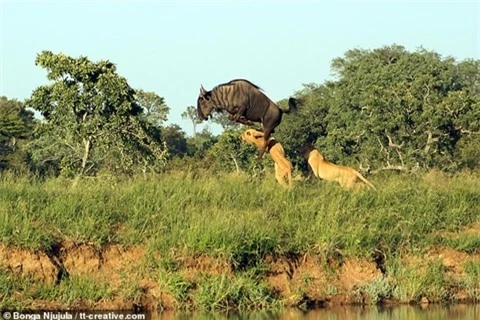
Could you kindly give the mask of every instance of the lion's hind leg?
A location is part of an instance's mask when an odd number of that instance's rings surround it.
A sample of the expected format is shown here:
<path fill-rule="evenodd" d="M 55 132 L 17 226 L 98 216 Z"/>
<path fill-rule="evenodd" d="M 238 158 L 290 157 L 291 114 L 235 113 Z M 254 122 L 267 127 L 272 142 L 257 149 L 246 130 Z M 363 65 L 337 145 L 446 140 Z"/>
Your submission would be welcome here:
<path fill-rule="evenodd" d="M 291 184 L 286 181 L 287 179 L 287 172 L 280 166 L 276 163 L 274 163 L 275 173 L 275 177 L 278 182 L 279 183 L 283 186 L 285 187 L 289 187 Z"/>
<path fill-rule="evenodd" d="M 289 188 L 291 188 L 292 184 L 292 171 L 290 167 L 282 163 L 282 165 L 278 165 L 279 171 L 279 176 L 282 181 L 283 181 L 283 185 Z"/>
<path fill-rule="evenodd" d="M 338 182 L 339 182 L 342 188 L 346 190 L 350 190 L 354 188 L 357 184 L 356 185 L 357 179 L 357 177 L 353 169 L 352 169 L 348 167 L 341 167 L 338 172 L 339 176 Z"/>

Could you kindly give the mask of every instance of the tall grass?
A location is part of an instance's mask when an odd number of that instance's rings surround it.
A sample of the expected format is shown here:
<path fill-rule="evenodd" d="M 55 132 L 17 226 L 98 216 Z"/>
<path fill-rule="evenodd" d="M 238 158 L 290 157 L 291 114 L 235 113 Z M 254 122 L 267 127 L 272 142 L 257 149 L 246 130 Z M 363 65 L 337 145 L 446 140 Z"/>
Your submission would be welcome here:
<path fill-rule="evenodd" d="M 107 243 L 116 243 L 128 245 L 143 245 L 162 252 L 170 252 L 172 248 L 185 253 L 200 253 L 230 258 L 238 269 L 251 266 L 266 255 L 301 254 L 314 249 L 349 256 L 369 256 L 376 251 L 391 253 L 403 249 L 421 249 L 438 242 L 462 248 L 461 240 L 452 241 L 441 236 L 442 232 L 458 230 L 480 220 L 480 180 L 479 176 L 461 175 L 449 177 L 436 173 L 433 178 L 429 175 L 417 176 L 394 176 L 372 179 L 379 190 L 344 191 L 335 184 L 312 179 L 297 183 L 292 191 L 283 190 L 271 178 L 259 181 L 245 176 L 193 176 L 186 174 L 169 174 L 124 180 L 84 180 L 74 189 L 69 188 L 67 181 L 56 179 L 40 182 L 33 179 L 4 176 L 0 179 L 0 239 L 2 243 L 36 250 L 49 248 L 54 244 L 66 239 L 101 246 Z M 477 243 L 477 239 L 465 238 L 465 248 L 471 242 Z"/>
<path fill-rule="evenodd" d="M 372 304 L 390 297 L 406 302 L 428 296 L 438 301 L 448 301 L 449 280 L 440 262 L 418 268 L 405 265 L 400 256 L 409 252 L 421 252 L 433 246 L 450 246 L 467 252 L 478 251 L 478 238 L 473 232 L 453 238 L 449 235 L 480 221 L 480 176 L 466 173 L 450 176 L 435 172 L 421 175 L 384 175 L 370 178 L 379 191 L 364 189 L 351 192 L 344 191 L 335 184 L 313 179 L 297 182 L 290 192 L 277 185 L 273 178 L 257 179 L 242 175 L 216 175 L 180 173 L 104 180 L 86 179 L 80 182 L 75 189 L 70 188 L 70 182 L 59 178 L 43 181 L 30 177 L 0 176 L 0 243 L 35 250 L 49 251 L 64 240 L 90 244 L 99 247 L 112 243 L 141 246 L 146 249 L 145 263 L 129 277 L 123 277 L 119 287 L 113 290 L 105 283 L 83 277 L 66 278 L 56 285 L 43 285 L 28 278 L 14 278 L 10 271 L 0 270 L 0 301 L 7 306 L 23 308 L 30 299 L 50 299 L 69 305 L 79 300 L 91 303 L 117 295 L 139 303 L 142 295 L 141 278 L 147 275 L 184 306 L 191 304 L 200 309 L 211 310 L 269 308 L 281 305 L 280 300 L 263 281 L 262 274 L 268 267 L 264 263 L 265 256 L 299 256 L 306 253 L 319 254 L 325 258 L 364 257 L 370 259 L 379 253 L 387 258 L 388 274 L 358 289 L 370 296 Z M 235 276 L 205 274 L 193 282 L 178 270 L 177 255 L 205 255 L 222 258 L 230 263 Z M 478 299 L 478 264 L 466 266 L 467 277 L 463 285 L 473 299 Z M 23 299 L 14 299 L 15 292 L 22 292 Z"/>
<path fill-rule="evenodd" d="M 37 281 L 27 276 L 19 276 L 6 269 L 0 268 L 0 307 L 3 309 L 14 309 L 21 310 L 27 307 L 31 301 L 38 299 L 42 301 L 52 301 L 71 306 L 77 305 L 81 304 L 82 307 L 87 306 L 103 299 L 109 299 L 113 293 L 106 282 L 91 279 L 86 276 L 74 276 L 62 281 L 59 285 L 49 284 Z"/>

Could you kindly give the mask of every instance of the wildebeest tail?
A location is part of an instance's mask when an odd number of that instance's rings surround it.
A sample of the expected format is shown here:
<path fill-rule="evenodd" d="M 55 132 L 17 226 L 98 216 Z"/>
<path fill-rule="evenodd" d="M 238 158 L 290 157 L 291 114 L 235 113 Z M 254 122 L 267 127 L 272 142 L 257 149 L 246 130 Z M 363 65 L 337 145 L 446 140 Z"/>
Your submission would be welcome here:
<path fill-rule="evenodd" d="M 290 97 L 288 101 L 288 109 L 284 110 L 282 110 L 284 114 L 285 113 L 289 113 L 296 110 L 297 109 L 299 105 L 299 101 L 296 98 Z"/>

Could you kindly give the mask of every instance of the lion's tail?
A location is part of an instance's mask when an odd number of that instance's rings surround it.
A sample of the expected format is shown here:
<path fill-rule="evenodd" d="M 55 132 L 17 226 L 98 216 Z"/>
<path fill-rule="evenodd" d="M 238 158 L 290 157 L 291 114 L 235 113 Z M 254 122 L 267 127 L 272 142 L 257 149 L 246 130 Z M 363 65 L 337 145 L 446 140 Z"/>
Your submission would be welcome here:
<path fill-rule="evenodd" d="M 366 184 L 370 187 L 375 190 L 377 190 L 373 184 L 371 183 L 358 172 L 356 170 L 357 177 L 360 179 Z"/>

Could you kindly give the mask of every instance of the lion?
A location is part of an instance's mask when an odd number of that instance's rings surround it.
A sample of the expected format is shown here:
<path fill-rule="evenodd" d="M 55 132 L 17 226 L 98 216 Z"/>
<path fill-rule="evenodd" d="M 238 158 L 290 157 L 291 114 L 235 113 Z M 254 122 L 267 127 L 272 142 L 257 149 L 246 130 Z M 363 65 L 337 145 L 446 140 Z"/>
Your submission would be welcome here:
<path fill-rule="evenodd" d="M 325 159 L 322 155 L 316 148 L 311 148 L 306 154 L 308 163 L 316 177 L 329 181 L 335 181 L 339 183 L 341 187 L 348 190 L 357 185 L 357 182 L 361 181 L 371 188 L 377 190 L 372 183 L 371 183 L 365 178 L 357 171 L 350 167 L 345 166 L 337 165 Z"/>
<path fill-rule="evenodd" d="M 267 148 L 267 153 L 270 153 L 272 160 L 274 161 L 275 175 L 276 180 L 283 186 L 286 187 L 291 188 L 292 184 L 292 171 L 293 167 L 290 161 L 285 157 L 285 153 L 283 148 L 281 144 L 275 140 L 272 136 L 268 141 Z M 242 140 L 254 144 L 257 148 L 261 148 L 265 145 L 264 136 L 263 132 L 257 130 L 251 129 L 247 129 L 241 136 Z"/>

